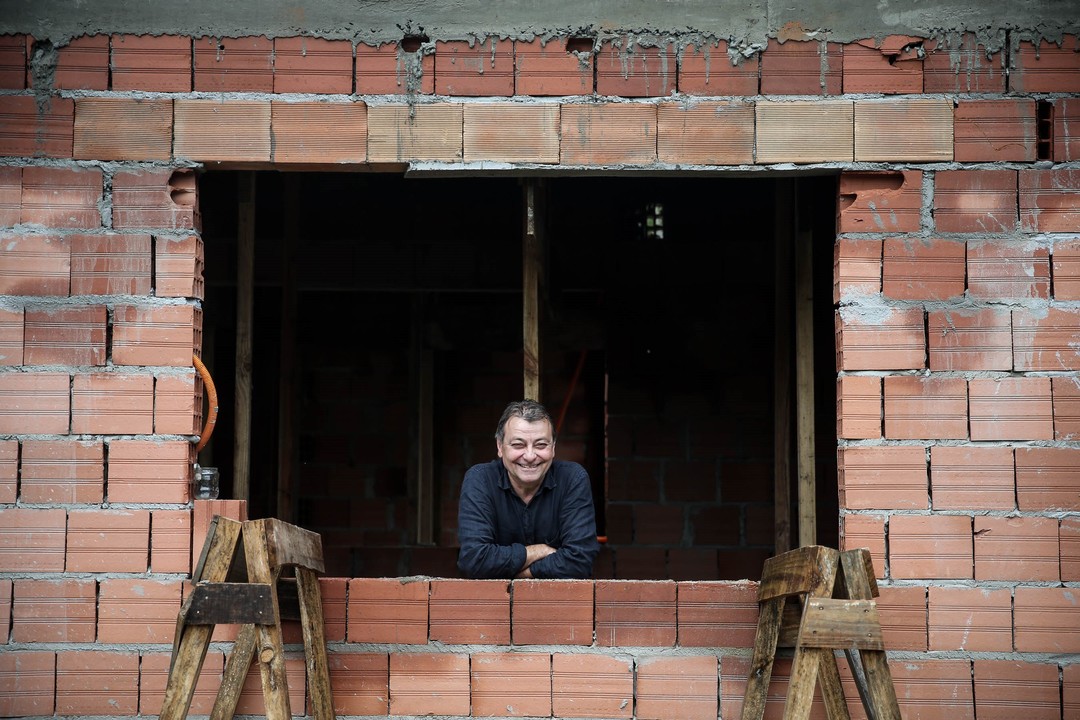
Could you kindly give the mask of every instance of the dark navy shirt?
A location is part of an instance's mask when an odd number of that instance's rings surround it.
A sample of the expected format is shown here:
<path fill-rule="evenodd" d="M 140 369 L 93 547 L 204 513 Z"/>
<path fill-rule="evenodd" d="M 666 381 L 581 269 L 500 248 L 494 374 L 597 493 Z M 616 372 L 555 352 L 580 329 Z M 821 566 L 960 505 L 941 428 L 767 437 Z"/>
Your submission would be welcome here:
<path fill-rule="evenodd" d="M 589 475 L 578 463 L 554 460 L 537 492 L 527 506 L 515 492 L 500 458 L 474 466 L 465 473 L 460 498 L 458 532 L 460 547 L 458 567 L 469 578 L 513 578 L 520 572 L 526 559 L 526 546 L 541 543 L 556 548 L 556 552 L 530 565 L 532 576 L 538 578 L 587 578 L 591 576 L 593 562 L 599 550 Z"/>

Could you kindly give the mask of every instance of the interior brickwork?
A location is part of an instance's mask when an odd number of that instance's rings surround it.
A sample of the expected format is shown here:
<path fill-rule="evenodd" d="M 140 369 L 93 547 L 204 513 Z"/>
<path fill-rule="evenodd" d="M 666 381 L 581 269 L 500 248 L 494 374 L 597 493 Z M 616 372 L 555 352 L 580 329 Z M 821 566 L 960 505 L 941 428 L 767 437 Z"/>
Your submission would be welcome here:
<path fill-rule="evenodd" d="M 421 42 L 418 50 L 306 38 L 214 38 L 115 34 L 76 38 L 48 52 L 47 38 L 0 37 L 0 715 L 38 717 L 155 715 L 161 698 L 177 611 L 211 515 L 244 516 L 249 508 L 239 501 L 193 501 L 188 490 L 203 393 L 190 356 L 207 348 L 203 319 L 216 312 L 205 279 L 223 271 L 207 264 L 199 172 L 216 169 L 343 170 L 579 175 L 721 173 L 739 178 L 809 174 L 838 178 L 833 284 L 835 366 L 820 370 L 835 388 L 840 547 L 869 547 L 881 589 L 880 606 L 902 711 L 907 718 L 1075 717 L 1080 710 L 1080 637 L 1075 597 L 1080 581 L 1080 449 L 1077 445 L 1080 372 L 1080 145 L 1080 56 L 1074 36 L 980 48 L 976 37 L 888 37 L 848 43 L 776 38 L 736 66 L 719 62 L 727 46 L 653 45 L 630 57 L 608 38 L 589 51 L 555 41 Z M 755 613 L 754 582 L 600 579 L 578 582 L 481 582 L 442 578 L 326 577 L 323 582 L 335 699 L 340 715 L 514 716 L 508 697 L 528 683 L 528 717 L 702 719 L 738 716 Z M 217 649 L 204 665 L 203 712 L 223 662 Z M 292 645 L 293 707 L 303 707 L 302 661 Z M 613 406 L 614 423 L 640 427 L 640 405 Z M 253 674 L 241 707 L 258 715 L 261 701 Z M 678 473 L 666 459 L 659 487 L 675 490 Z M 633 517 L 631 544 L 658 527 Z M 489 408 L 478 408 L 476 433 L 489 421 Z M 745 468 L 751 489 L 764 470 Z M 733 345 L 726 333 L 705 346 Z"/>

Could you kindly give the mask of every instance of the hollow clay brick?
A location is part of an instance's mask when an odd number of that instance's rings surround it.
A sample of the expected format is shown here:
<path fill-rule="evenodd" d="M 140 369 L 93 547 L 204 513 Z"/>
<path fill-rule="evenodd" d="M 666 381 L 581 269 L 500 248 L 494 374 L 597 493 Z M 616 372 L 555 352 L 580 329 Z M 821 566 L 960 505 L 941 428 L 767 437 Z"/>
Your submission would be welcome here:
<path fill-rule="evenodd" d="M 965 288 L 965 245 L 961 242 L 932 238 L 887 238 L 883 245 L 882 292 L 884 296 L 901 300 L 943 300 L 963 295 Z"/>
<path fill-rule="evenodd" d="M 974 524 L 975 581 L 990 581 L 1003 580 L 1029 582 L 1038 581 L 1058 582 L 1059 578 L 1058 518 L 1038 517 L 983 517 L 975 516 Z"/>
<path fill-rule="evenodd" d="M 333 690 L 333 706 L 336 716 L 375 715 L 387 715 L 389 711 L 389 656 L 385 653 L 333 653 L 328 658 L 330 683 Z"/>
<path fill-rule="evenodd" d="M 21 213 L 22 179 L 22 167 L 0 167 L 0 227 L 11 227 L 20 223 Z"/>
<path fill-rule="evenodd" d="M 971 517 L 935 515 L 931 516 L 893 516 L 889 522 L 890 554 L 889 560 L 892 577 L 900 579 L 933 578 L 940 579 L 971 579 L 973 575 L 973 551 Z"/>
<path fill-rule="evenodd" d="M 936 172 L 933 213 L 936 229 L 941 232 L 958 233 L 1005 233 L 1017 230 L 1017 175 L 1015 170 L 949 170 Z"/>
<path fill-rule="evenodd" d="M 1018 371 L 1061 371 L 1080 370 L 1080 353 L 1076 352 L 1077 343 L 1080 338 L 1080 313 L 1064 309 L 1050 308 L 1039 311 L 1013 310 L 1013 329 L 1014 369 Z"/>
<path fill-rule="evenodd" d="M 724 40 L 716 40 L 702 45 L 691 43 L 682 48 L 678 55 L 679 69 L 677 82 L 679 92 L 692 95 L 717 96 L 752 96 L 758 94 L 760 56 L 756 54 L 745 58 L 739 53 L 729 54 L 729 44 Z"/>
<path fill-rule="evenodd" d="M 767 47 L 761 55 L 761 95 L 837 95 L 842 92 L 843 70 L 843 45 L 836 43 L 823 43 L 819 41 L 789 40 L 782 42 L 775 38 L 769 38 Z"/>
<path fill-rule="evenodd" d="M 506 653 L 473 653 L 470 658 L 472 714 L 479 716 L 522 717 L 550 717 L 552 698 L 551 654 L 529 653 L 512 654 Z"/>
<path fill-rule="evenodd" d="M 350 94 L 352 90 L 354 72 L 353 67 L 352 44 L 346 40 L 330 40 L 313 37 L 278 37 L 273 40 L 274 55 L 273 68 L 273 93 Z"/>
<path fill-rule="evenodd" d="M 974 311 L 933 310 L 928 313 L 929 368 L 933 371 L 1006 371 L 1012 369 L 1012 336 L 1011 313 L 988 308 Z"/>
<path fill-rule="evenodd" d="M 1020 244 L 1008 241 L 969 242 L 967 248 L 968 293 L 974 297 L 998 299 L 1048 299 L 1050 294 L 1050 268 L 1049 251 L 1046 247 L 1028 243 Z"/>
<path fill-rule="evenodd" d="M 629 718 L 633 716 L 634 677 L 630 659 L 591 654 L 557 654 L 552 655 L 552 708 L 554 717 L 594 718 Z"/>
<path fill-rule="evenodd" d="M 837 342 L 837 369 L 843 371 L 921 369 L 925 367 L 926 341 L 922 309 L 887 309 L 883 314 L 875 311 L 864 313 L 857 308 L 842 308 L 838 311 L 836 320 Z"/>
<path fill-rule="evenodd" d="M 734 583 L 724 582 L 679 582 L 677 586 L 678 634 L 677 645 L 687 647 L 743 647 L 752 645 L 756 632 L 758 611 L 757 598 L 758 584 L 749 582 Z"/>
<path fill-rule="evenodd" d="M 121 365 L 191 367 L 201 327 L 201 313 L 192 305 L 171 305 L 150 307 L 130 306 L 117 306 L 114 311 L 112 348 L 114 364 Z"/>
<path fill-rule="evenodd" d="M 1004 65 L 1006 54 L 999 49 L 992 52 L 977 40 L 973 33 L 962 33 L 960 37 L 948 36 L 938 39 L 929 39 L 922 43 L 926 56 L 923 62 L 923 93 L 935 93 L 1004 92 L 1006 73 Z"/>
<path fill-rule="evenodd" d="M 191 512 L 187 510 L 153 510 L 151 514 L 150 527 L 150 571 L 156 573 L 174 573 L 189 574 L 191 570 L 190 562 L 191 556 Z"/>
<path fill-rule="evenodd" d="M 271 158 L 270 101 L 258 100 L 209 99 L 179 99 L 174 102 L 174 157 L 206 162 L 268 162 Z"/>
<path fill-rule="evenodd" d="M 1074 232 L 1080 220 L 1080 171 L 1069 169 L 1038 170 L 1025 168 L 1019 171 L 1019 209 L 1021 230 L 1029 232 Z"/>
<path fill-rule="evenodd" d="M 22 90 L 26 88 L 27 68 L 27 45 L 26 36 L 19 34 L 0 35 L 0 89 L 9 90 Z"/>
<path fill-rule="evenodd" d="M 593 640 L 593 600 L 594 586 L 592 582 L 568 580 L 563 581 L 517 580 L 512 585 L 512 641 L 514 645 L 591 645 Z"/>
<path fill-rule="evenodd" d="M 883 243 L 878 240 L 855 239 L 842 237 L 835 242 L 833 255 L 834 269 L 833 302 L 837 305 L 842 299 L 862 295 L 874 295 L 881 292 L 883 267 Z"/>
<path fill-rule="evenodd" d="M 1080 451 L 1066 447 L 1019 447 L 1015 449 L 1016 463 L 1016 478 L 1018 505 L 1020 511 L 1066 510 L 1071 511 L 1080 510 L 1080 496 L 1077 492 L 1077 483 L 1080 476 Z"/>
<path fill-rule="evenodd" d="M 1015 493 L 1013 449 L 1009 447 L 963 446 L 933 446 L 930 452 L 930 476 L 932 503 L 934 510 L 1015 510 Z"/>
<path fill-rule="evenodd" d="M 1075 653 L 1080 652 L 1080 623 L 1076 620 L 1080 611 L 1075 600 L 1074 589 L 1059 587 L 1031 587 L 1017 586 L 1014 592 L 1014 642 L 1016 652 Z"/>
<path fill-rule="evenodd" d="M 657 109 L 654 105 L 609 103 L 593 105 L 563 105 L 561 109 L 560 156 L 562 165 L 650 164 L 656 162 Z"/>
<path fill-rule="evenodd" d="M 132 35 L 118 34 L 112 36 L 112 90 L 119 91 L 190 92 L 192 88 L 192 37 L 165 35 Z"/>
<path fill-rule="evenodd" d="M 1035 101 L 1027 98 L 1013 99 L 959 101 L 954 112 L 954 159 L 958 162 L 1035 162 L 1036 156 L 1037 134 Z"/>
<path fill-rule="evenodd" d="M 201 37 L 194 40 L 194 90 L 208 92 L 254 92 L 273 93 L 273 41 L 263 35 L 228 38 Z"/>
<path fill-rule="evenodd" d="M 890 650 L 904 650 L 925 652 L 928 646 L 927 635 L 927 588 L 920 586 L 887 586 L 879 588 L 880 595 L 876 600 L 878 608 L 883 639 L 886 647 Z"/>
<path fill-rule="evenodd" d="M 469 659 L 467 655 L 443 653 L 420 653 L 398 654 L 390 655 L 390 715 L 418 715 L 435 714 L 468 715 L 470 710 L 470 692 Z"/>
<path fill-rule="evenodd" d="M 91 373 L 76 375 L 72 385 L 72 430 L 76 433 L 101 434 L 151 434 L 153 430 L 153 377 L 147 374 Z"/>
<path fill-rule="evenodd" d="M 977 717 L 981 720 L 1009 720 L 1016 717 L 1041 718 L 1068 717 L 1068 713 L 1059 715 L 1060 707 L 1059 669 L 1056 663 L 1042 663 L 978 658 L 974 660 L 974 692 Z"/>
<path fill-rule="evenodd" d="M 103 225 L 99 205 L 103 198 L 103 172 L 98 168 L 40 167 L 23 168 L 22 182 L 23 188 L 21 221 L 56 228 L 95 229 Z"/>
<path fill-rule="evenodd" d="M 491 645 L 510 644 L 510 606 L 509 583 L 505 581 L 431 580 L 429 610 L 429 631 L 431 640 L 459 644 L 471 643 Z"/>
<path fill-rule="evenodd" d="M 846 509 L 927 509 L 928 503 L 927 467 L 925 449 L 918 446 L 889 446 L 885 447 L 843 447 L 838 450 L 838 469 L 841 479 Z"/>
<path fill-rule="evenodd" d="M 190 497 L 191 465 L 194 459 L 194 446 L 188 441 L 162 441 L 114 440 L 109 443 L 108 475 L 109 479 L 108 494 L 110 502 L 137 503 L 186 503 Z"/>
<path fill-rule="evenodd" d="M 200 223 L 197 213 L 195 173 L 186 168 L 173 170 L 148 169 L 118 172 L 113 175 L 112 198 L 112 218 L 114 229 L 146 228 L 177 230 L 198 229 Z"/>
<path fill-rule="evenodd" d="M 972 441 L 993 440 L 1053 440 L 1053 414 L 1050 377 L 1011 377 L 1007 378 L 974 378 L 969 383 L 970 421 L 970 432 Z"/>
<path fill-rule="evenodd" d="M 884 38 L 862 40 L 845 44 L 843 56 L 843 88 L 846 93 L 916 94 L 923 92 L 923 71 L 921 47 L 921 38 L 905 36 L 888 36 Z"/>
<path fill-rule="evenodd" d="M 591 94 L 593 90 L 593 69 L 594 57 L 591 47 L 587 50 L 574 50 L 568 47 L 568 38 L 558 37 L 550 39 L 536 38 L 530 41 L 515 40 L 515 94 L 527 96 L 570 96 Z"/>
<path fill-rule="evenodd" d="M 493 161 L 555 164 L 559 162 L 559 106 L 552 104 L 519 104 L 471 103 L 464 106 L 463 129 L 463 158 L 465 162 Z"/>
<path fill-rule="evenodd" d="M 889 376 L 884 379 L 884 416 L 885 437 L 889 439 L 966 439 L 968 434 L 968 394 L 966 381 L 962 378 L 902 376 Z"/>
<path fill-rule="evenodd" d="M 674 647 L 677 633 L 676 616 L 676 584 L 669 582 L 615 582 L 597 581 L 596 586 L 596 641 L 598 645 L 611 647 L 626 646 L 647 646 Z"/>
<path fill-rule="evenodd" d="M 846 172 L 841 174 L 840 185 L 840 232 L 915 232 L 920 229 L 922 200 L 922 172 L 905 170 L 900 172 Z"/>
<path fill-rule="evenodd" d="M 95 306 L 26 308 L 25 316 L 24 362 L 29 365 L 101 366 L 106 363 L 106 341 L 107 307 Z"/>
<path fill-rule="evenodd" d="M 669 43 L 658 46 L 641 44 L 630 34 L 616 39 L 602 41 L 595 59 L 596 67 L 596 92 L 603 96 L 632 97 L 667 97 L 676 90 L 676 61 L 675 54 Z"/>
<path fill-rule="evenodd" d="M 73 157 L 77 159 L 146 161 L 168 161 L 172 155 L 173 111 L 171 100 L 111 97 L 94 97 L 76 99 L 73 144 Z"/>
<path fill-rule="evenodd" d="M 277 163 L 311 163 L 330 164 L 361 163 L 367 160 L 367 106 L 362 103 L 293 103 L 271 102 L 271 126 L 274 140 L 273 149 L 273 160 Z"/>
<path fill-rule="evenodd" d="M 718 710 L 718 667 L 717 658 L 713 656 L 689 656 L 685 657 L 644 657 L 637 660 L 635 698 L 635 717 L 645 720 L 664 720 L 674 713 L 679 717 L 691 720 L 715 720 Z"/>
<path fill-rule="evenodd" d="M 36 97 L 20 95 L 0 95 L 0 155 L 54 158 L 71 158 L 73 149 L 74 101 L 68 98 L 50 97 L 39 106 Z"/>
<path fill-rule="evenodd" d="M 55 642 L 91 643 L 95 640 L 96 623 L 97 583 L 93 580 L 68 578 L 60 580 L 32 579 L 16 579 L 14 585 L 14 601 L 11 611 L 13 641 L 21 643 Z"/>
<path fill-rule="evenodd" d="M 141 655 L 139 678 L 139 711 L 141 715 L 159 715 L 163 701 L 169 674 L 171 656 L 167 653 L 148 653 Z M 199 674 L 189 709 L 190 715 L 210 715 L 217 695 L 224 666 L 224 655 L 221 651 L 210 650 L 206 655 Z M 332 686 L 337 690 L 337 685 Z"/>
<path fill-rule="evenodd" d="M 78 234 L 69 236 L 71 247 L 71 295 L 150 295 L 151 289 L 152 267 L 151 236 L 146 234 L 124 235 L 110 233 L 103 235 L 92 235 Z"/>
<path fill-rule="evenodd" d="M 509 40 L 489 37 L 482 41 L 435 41 L 435 93 L 439 95 L 460 96 L 510 96 L 514 94 L 514 42 Z"/>
<path fill-rule="evenodd" d="M 1051 377 L 1053 404 L 1054 428 L 1054 440 L 1075 440 L 1080 438 L 1080 379 L 1073 377 L 1063 377 Z"/>
<path fill-rule="evenodd" d="M 70 572 L 120 572 L 141 573 L 147 571 L 149 559 L 150 512 L 145 510 L 73 510 L 68 514 L 67 561 L 66 569 Z"/>
<path fill-rule="evenodd" d="M 658 107 L 658 125 L 657 136 L 658 158 L 659 162 L 672 164 L 731 165 L 749 164 L 753 162 L 754 140 L 754 107 L 747 103 L 725 102 L 702 102 L 691 106 L 681 103 L 661 103 Z"/>
<path fill-rule="evenodd" d="M 19 442 L 15 440 L 0 441 L 0 503 L 9 504 L 14 504 L 17 499 L 19 468 Z"/>
<path fill-rule="evenodd" d="M 930 651 L 1007 652 L 1012 651 L 1012 594 L 1009 588 L 943 587 L 930 586 L 928 610 L 929 646 Z"/>
<path fill-rule="evenodd" d="M 441 104 L 409 105 L 383 105 L 368 107 L 368 156 L 370 162 L 402 162 L 414 160 L 461 162 L 463 149 L 463 108 L 461 104 Z"/>
<path fill-rule="evenodd" d="M 1063 35 L 1059 42 L 1048 40 L 1040 40 L 1037 44 L 1029 40 L 1021 40 L 1013 56 L 1013 66 L 1010 70 L 1009 79 L 1010 91 L 1021 93 L 1080 93 L 1080 42 L 1075 35 Z"/>
<path fill-rule="evenodd" d="M 160 581 L 143 578 L 130 579 L 108 578 L 100 581 L 98 641 L 102 643 L 150 643 L 161 644 L 172 643 L 176 625 L 176 618 L 181 606 L 181 594 L 182 584 L 179 580 Z"/>
<path fill-rule="evenodd" d="M 395 579 L 373 578 L 354 578 L 349 581 L 349 597 L 347 638 L 349 642 L 364 643 L 426 644 L 428 640 L 428 605 L 429 585 L 427 581 L 403 582 Z"/>
<path fill-rule="evenodd" d="M 70 377 L 65 373 L 7 373 L 0 376 L 0 434 L 67 434 L 69 429 L 70 397 Z"/>
<path fill-rule="evenodd" d="M 435 53 L 421 47 L 414 51 L 407 51 L 398 43 L 386 43 L 374 46 L 361 43 L 356 45 L 356 80 L 356 94 L 389 95 L 402 95 L 433 94 L 435 90 Z"/>

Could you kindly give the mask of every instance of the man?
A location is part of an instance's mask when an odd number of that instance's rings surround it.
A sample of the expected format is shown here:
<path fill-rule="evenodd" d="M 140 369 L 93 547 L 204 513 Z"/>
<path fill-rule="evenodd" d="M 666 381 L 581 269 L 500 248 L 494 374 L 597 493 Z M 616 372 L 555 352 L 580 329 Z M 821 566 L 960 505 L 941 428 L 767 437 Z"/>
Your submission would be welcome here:
<path fill-rule="evenodd" d="M 543 406 L 531 400 L 509 403 L 500 418 L 495 435 L 498 459 L 471 467 L 465 475 L 461 492 L 458 529 L 460 548 L 458 567 L 469 578 L 586 578 L 591 575 L 593 562 L 599 550 L 589 476 L 583 467 L 573 462 L 555 460 L 555 437 L 551 417 Z"/>

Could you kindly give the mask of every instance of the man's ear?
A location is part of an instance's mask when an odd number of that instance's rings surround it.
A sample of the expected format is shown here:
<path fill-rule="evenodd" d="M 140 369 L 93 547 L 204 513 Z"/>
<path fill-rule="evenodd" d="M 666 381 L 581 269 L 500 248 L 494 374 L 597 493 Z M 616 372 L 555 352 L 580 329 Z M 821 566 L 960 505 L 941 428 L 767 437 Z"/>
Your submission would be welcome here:
<path fill-rule="evenodd" d="M 502 449 L 502 445 L 500 441 L 496 440 L 497 456 L 501 459 L 503 456 Z"/>

